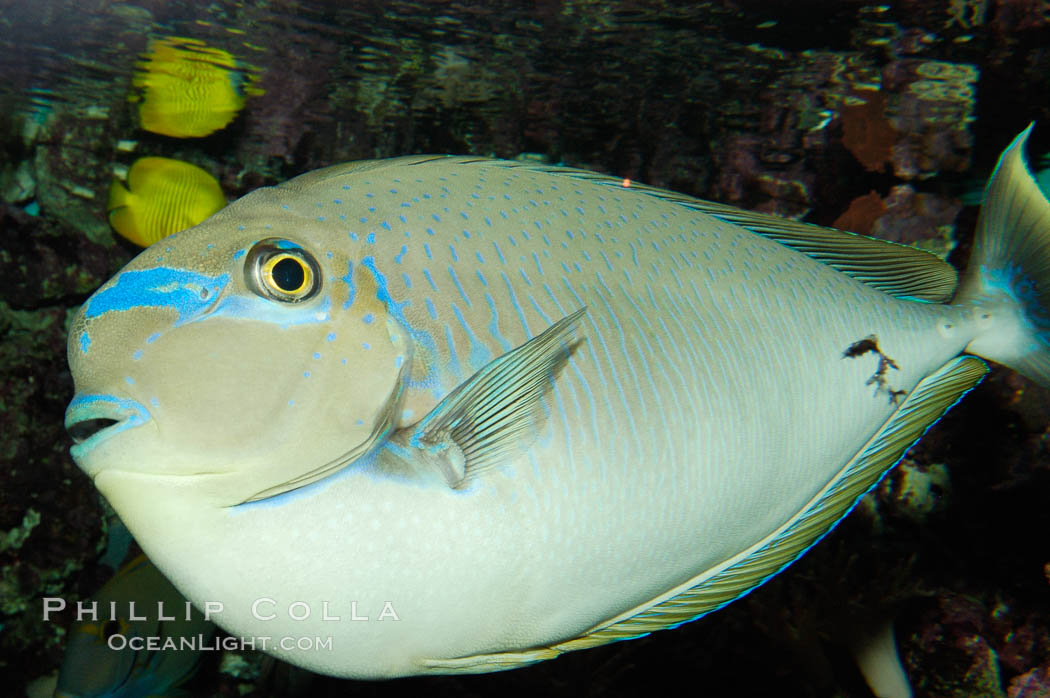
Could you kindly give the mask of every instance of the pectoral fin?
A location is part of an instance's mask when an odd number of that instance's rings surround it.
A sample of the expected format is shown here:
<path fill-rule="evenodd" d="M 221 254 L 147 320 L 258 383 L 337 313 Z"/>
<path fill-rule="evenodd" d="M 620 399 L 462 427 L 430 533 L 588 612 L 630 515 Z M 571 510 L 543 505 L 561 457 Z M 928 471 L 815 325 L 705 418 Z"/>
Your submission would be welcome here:
<path fill-rule="evenodd" d="M 541 334 L 492 361 L 461 384 L 421 421 L 394 434 L 390 439 L 413 458 L 431 464 L 444 475 L 450 487 L 460 488 L 474 476 L 528 449 L 541 431 L 547 417 L 542 400 L 582 340 L 573 338 L 577 323 L 587 309 L 582 308 L 557 322 Z"/>

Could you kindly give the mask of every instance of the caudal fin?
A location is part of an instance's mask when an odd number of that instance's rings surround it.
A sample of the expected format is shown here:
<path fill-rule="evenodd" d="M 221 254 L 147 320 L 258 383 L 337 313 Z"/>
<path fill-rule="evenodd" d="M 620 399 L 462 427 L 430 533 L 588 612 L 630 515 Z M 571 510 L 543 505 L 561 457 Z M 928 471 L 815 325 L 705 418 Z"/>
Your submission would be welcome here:
<path fill-rule="evenodd" d="M 967 351 L 1006 365 L 1050 388 L 1050 202 L 1038 186 L 1024 159 L 1024 147 L 1033 127 L 1033 123 L 1016 137 L 1002 155 L 988 184 L 969 265 L 959 285 L 954 303 L 974 305 L 980 333 L 967 347 Z"/>

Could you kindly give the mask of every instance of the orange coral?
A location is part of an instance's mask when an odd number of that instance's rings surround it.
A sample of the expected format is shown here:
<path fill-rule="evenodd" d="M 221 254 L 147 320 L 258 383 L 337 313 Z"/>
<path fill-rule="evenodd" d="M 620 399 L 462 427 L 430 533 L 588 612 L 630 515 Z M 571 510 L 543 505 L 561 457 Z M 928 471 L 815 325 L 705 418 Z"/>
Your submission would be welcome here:
<path fill-rule="evenodd" d="M 867 194 L 856 198 L 850 203 L 847 210 L 838 217 L 831 225 L 836 228 L 862 234 L 870 233 L 875 221 L 887 212 L 887 208 L 881 197 L 874 190 Z"/>
<path fill-rule="evenodd" d="M 868 171 L 881 172 L 892 156 L 892 148 L 897 139 L 897 131 L 893 128 L 885 115 L 886 98 L 880 91 L 870 90 L 857 94 L 840 108 L 843 128 L 843 144 Z"/>

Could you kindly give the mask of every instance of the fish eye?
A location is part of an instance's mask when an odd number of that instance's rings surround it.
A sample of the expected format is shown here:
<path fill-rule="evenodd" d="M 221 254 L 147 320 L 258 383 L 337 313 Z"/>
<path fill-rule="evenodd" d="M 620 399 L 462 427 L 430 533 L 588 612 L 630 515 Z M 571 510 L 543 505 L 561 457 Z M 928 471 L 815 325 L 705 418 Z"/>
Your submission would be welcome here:
<path fill-rule="evenodd" d="M 108 640 L 119 632 L 119 623 L 113 620 L 107 620 L 102 625 L 100 629 L 100 635 L 104 640 Z"/>
<path fill-rule="evenodd" d="M 263 264 L 262 271 L 262 277 L 267 286 L 280 293 L 293 296 L 303 293 L 305 289 L 309 289 L 312 281 L 312 273 L 308 265 L 298 257 L 287 253 L 282 253 L 272 257 Z"/>
<path fill-rule="evenodd" d="M 120 634 L 126 634 L 130 626 L 122 619 L 111 619 L 113 618 L 104 621 L 96 627 L 92 626 L 98 638 L 101 642 L 106 643 L 114 636 Z"/>
<path fill-rule="evenodd" d="M 294 303 L 304 301 L 315 295 L 320 289 L 321 277 L 319 266 L 313 256 L 300 246 L 289 241 L 275 238 L 268 238 L 257 243 L 247 256 L 245 270 L 247 284 L 256 293 L 262 297 L 288 303 Z"/>

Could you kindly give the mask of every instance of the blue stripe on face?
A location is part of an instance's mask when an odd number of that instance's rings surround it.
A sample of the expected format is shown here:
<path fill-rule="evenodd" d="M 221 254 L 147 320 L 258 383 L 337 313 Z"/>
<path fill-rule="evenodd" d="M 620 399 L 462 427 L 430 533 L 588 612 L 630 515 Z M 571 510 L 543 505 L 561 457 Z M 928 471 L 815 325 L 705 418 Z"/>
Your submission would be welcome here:
<path fill-rule="evenodd" d="M 411 337 L 436 356 L 437 348 L 432 337 L 427 331 L 417 328 L 408 321 L 404 314 L 403 309 L 412 303 L 408 300 L 398 301 L 391 296 L 388 286 L 386 277 L 380 270 L 374 256 L 365 256 L 360 263 L 373 275 L 376 285 L 376 297 L 386 308 L 388 315 L 399 325 L 408 332 Z M 432 365 L 423 379 L 418 382 L 410 378 L 405 379 L 410 387 L 431 387 L 434 383 L 435 369 Z"/>
<path fill-rule="evenodd" d="M 117 312 L 142 308 L 170 308 L 178 313 L 174 327 L 213 317 L 236 317 L 273 323 L 284 327 L 330 321 L 330 297 L 324 296 L 319 304 L 310 303 L 308 308 L 278 303 L 252 295 L 229 295 L 216 302 L 229 283 L 230 275 L 209 276 L 195 272 L 167 267 L 158 267 L 153 269 L 124 271 L 118 276 L 114 285 L 99 292 L 89 300 L 84 312 L 88 319 L 113 311 Z M 154 333 L 146 342 L 153 342 L 160 334 Z"/>
<path fill-rule="evenodd" d="M 229 274 L 210 276 L 186 270 L 164 267 L 142 270 L 132 270 L 121 272 L 113 285 L 100 291 L 90 298 L 84 310 L 84 317 L 88 319 L 103 315 L 108 312 L 119 312 L 149 307 L 156 308 L 170 308 L 179 314 L 175 326 L 187 322 L 212 305 L 216 297 L 224 290 L 230 279 Z"/>
<path fill-rule="evenodd" d="M 353 304 L 355 298 L 356 290 L 353 278 L 353 264 L 351 260 L 348 264 L 348 270 L 347 274 L 339 279 L 347 284 L 348 288 L 348 296 L 343 306 L 344 310 L 349 309 Z"/>

